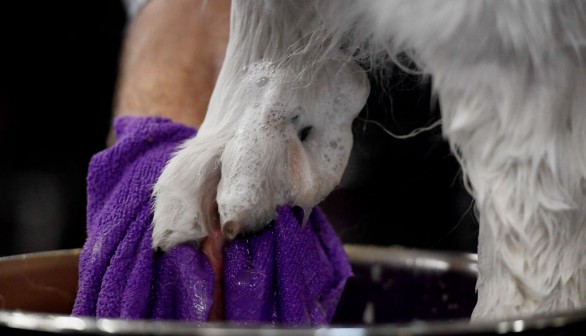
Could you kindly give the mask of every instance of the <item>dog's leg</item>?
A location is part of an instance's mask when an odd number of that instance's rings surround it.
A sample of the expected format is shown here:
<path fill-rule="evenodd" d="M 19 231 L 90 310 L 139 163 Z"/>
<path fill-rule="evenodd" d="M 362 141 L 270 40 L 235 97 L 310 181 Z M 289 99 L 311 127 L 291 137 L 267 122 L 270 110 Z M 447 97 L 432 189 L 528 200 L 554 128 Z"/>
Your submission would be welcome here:
<path fill-rule="evenodd" d="M 369 90 L 368 82 L 363 70 L 357 65 L 344 59 L 317 59 L 321 51 L 302 42 L 315 32 L 317 19 L 310 2 L 234 0 L 232 6 L 230 38 L 224 62 L 203 123 L 196 137 L 184 143 L 168 164 L 154 187 L 155 205 L 154 210 L 153 247 L 168 250 L 180 243 L 200 241 L 220 225 L 226 238 L 232 238 L 239 232 L 259 229 L 275 218 L 277 207 L 281 205 L 297 205 L 309 209 L 321 201 L 339 182 L 346 165 L 352 144 L 351 123 L 366 102 Z"/>
<path fill-rule="evenodd" d="M 465 66 L 448 72 L 437 71 L 435 79 L 442 105 L 445 134 L 460 157 L 480 215 L 478 300 L 473 319 L 493 319 L 563 311 L 582 307 L 586 301 L 586 177 L 586 69 L 575 59 L 562 55 L 557 59 L 542 63 L 542 69 L 533 68 L 530 62 L 496 62 Z"/>
<path fill-rule="evenodd" d="M 574 309 L 586 305 L 586 262 L 583 256 L 586 251 L 586 154 L 583 147 L 586 142 L 586 55 L 584 47 L 586 39 L 586 2 L 579 0 L 551 1 L 517 0 L 513 1 L 461 1 L 455 0 L 395 1 L 381 0 L 377 2 L 354 2 L 361 7 L 369 6 L 366 26 L 358 30 L 364 32 L 375 21 L 379 45 L 391 40 L 400 49 L 412 50 L 424 70 L 430 73 L 441 104 L 445 135 L 460 158 L 480 215 L 478 301 L 473 319 L 494 319 Z"/>

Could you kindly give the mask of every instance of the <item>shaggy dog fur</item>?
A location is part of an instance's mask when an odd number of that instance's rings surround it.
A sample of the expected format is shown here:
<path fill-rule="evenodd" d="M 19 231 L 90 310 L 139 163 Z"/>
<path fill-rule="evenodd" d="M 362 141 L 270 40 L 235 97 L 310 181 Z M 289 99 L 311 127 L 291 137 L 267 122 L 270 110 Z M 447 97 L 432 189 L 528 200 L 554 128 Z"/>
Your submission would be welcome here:
<path fill-rule="evenodd" d="M 183 241 L 198 241 L 209 233 L 214 222 L 219 220 L 228 238 L 241 231 L 258 229 L 274 216 L 276 204 L 297 204 L 309 209 L 323 199 L 339 181 L 346 164 L 351 144 L 350 123 L 364 105 L 369 90 L 364 71 L 381 72 L 390 59 L 401 65 L 401 55 L 408 55 L 422 74 L 431 76 L 442 110 L 443 133 L 460 160 L 477 207 L 480 222 L 478 300 L 473 319 L 493 319 L 570 310 L 584 306 L 586 299 L 586 157 L 584 147 L 586 143 L 586 73 L 584 46 L 586 39 L 586 1 L 576 0 L 233 0 L 230 38 L 226 58 L 204 122 L 196 138 L 185 143 L 170 162 L 155 188 L 154 247 L 168 249 Z"/>

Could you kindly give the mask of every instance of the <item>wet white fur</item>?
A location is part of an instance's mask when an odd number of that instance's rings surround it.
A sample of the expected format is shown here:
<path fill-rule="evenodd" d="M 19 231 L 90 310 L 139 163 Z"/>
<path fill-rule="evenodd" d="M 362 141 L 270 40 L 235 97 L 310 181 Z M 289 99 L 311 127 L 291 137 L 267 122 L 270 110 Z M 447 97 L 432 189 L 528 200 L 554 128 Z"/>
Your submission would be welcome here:
<path fill-rule="evenodd" d="M 306 217 L 313 206 L 321 201 L 339 183 L 347 163 L 352 145 L 351 123 L 365 103 L 369 92 L 368 80 L 359 65 L 333 60 L 322 62 L 313 69 L 302 72 L 276 66 L 268 62 L 259 62 L 248 65 L 231 64 L 227 58 L 224 70 L 234 65 L 236 74 L 231 75 L 228 82 L 223 82 L 227 77 L 220 77 L 218 87 L 204 123 L 196 137 L 184 143 L 183 147 L 169 163 L 155 187 L 156 205 L 154 215 L 154 245 L 166 250 L 181 242 L 198 240 L 206 236 L 218 220 L 229 239 L 239 231 L 260 229 L 275 217 L 278 205 L 295 205 L 304 207 Z M 300 131 L 308 126 L 312 127 L 304 141 L 299 140 Z"/>
<path fill-rule="evenodd" d="M 185 143 L 168 165 L 155 188 L 154 246 L 167 249 L 183 241 L 197 240 L 206 235 L 217 214 L 215 207 L 217 201 L 221 223 L 240 222 L 244 229 L 257 229 L 274 216 L 275 204 L 315 205 L 337 184 L 346 163 L 351 142 L 349 124 L 364 103 L 369 84 L 350 62 L 342 68 L 341 62 L 361 61 L 372 72 L 405 51 L 425 74 L 431 75 L 443 112 L 443 132 L 461 162 L 478 209 L 480 222 L 478 300 L 473 319 L 493 319 L 576 309 L 586 304 L 586 91 L 586 73 L 584 49 L 586 34 L 586 1 L 576 0 L 236 0 L 232 2 L 232 26 L 227 55 L 205 121 L 197 138 Z M 325 138 L 311 145 L 298 142 L 295 134 L 306 124 L 316 127 L 312 135 Z M 266 86 L 255 85 L 262 76 L 269 78 Z M 332 139 L 345 148 L 336 151 L 330 143 Z M 295 125 L 291 119 L 298 114 L 302 121 Z"/>

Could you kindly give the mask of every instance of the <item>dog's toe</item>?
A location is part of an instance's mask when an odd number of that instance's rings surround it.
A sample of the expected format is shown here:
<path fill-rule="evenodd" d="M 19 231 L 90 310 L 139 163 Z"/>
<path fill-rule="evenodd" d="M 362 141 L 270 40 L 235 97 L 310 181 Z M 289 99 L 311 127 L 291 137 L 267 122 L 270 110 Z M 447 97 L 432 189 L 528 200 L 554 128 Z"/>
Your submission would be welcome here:
<path fill-rule="evenodd" d="M 212 149 L 207 146 L 203 146 L 195 139 L 187 141 L 169 162 L 154 187 L 153 194 L 154 198 L 152 247 L 156 249 L 168 250 L 179 244 L 186 242 L 199 242 L 209 234 L 214 226 L 218 225 L 216 198 L 216 191 L 219 180 L 218 154 L 221 148 Z"/>

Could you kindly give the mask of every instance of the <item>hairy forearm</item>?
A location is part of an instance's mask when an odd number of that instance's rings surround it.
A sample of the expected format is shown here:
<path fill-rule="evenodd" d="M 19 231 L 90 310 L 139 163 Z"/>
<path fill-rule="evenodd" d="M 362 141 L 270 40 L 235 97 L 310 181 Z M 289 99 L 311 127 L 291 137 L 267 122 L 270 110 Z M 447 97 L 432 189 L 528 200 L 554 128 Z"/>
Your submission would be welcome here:
<path fill-rule="evenodd" d="M 133 115 L 166 117 L 193 127 L 199 127 L 205 116 L 208 104 L 224 55 L 228 37 L 230 0 L 151 0 L 130 24 L 124 43 L 121 57 L 114 109 L 114 115 Z"/>

